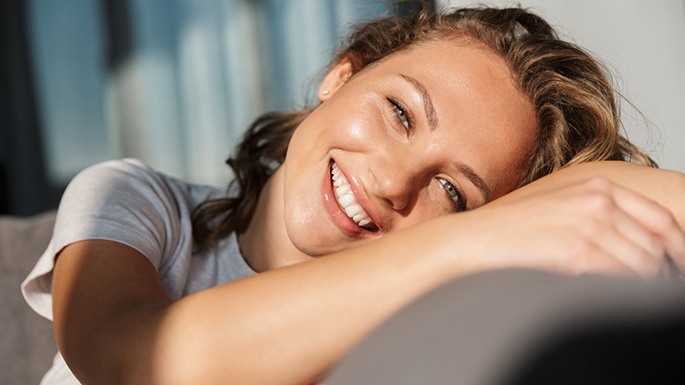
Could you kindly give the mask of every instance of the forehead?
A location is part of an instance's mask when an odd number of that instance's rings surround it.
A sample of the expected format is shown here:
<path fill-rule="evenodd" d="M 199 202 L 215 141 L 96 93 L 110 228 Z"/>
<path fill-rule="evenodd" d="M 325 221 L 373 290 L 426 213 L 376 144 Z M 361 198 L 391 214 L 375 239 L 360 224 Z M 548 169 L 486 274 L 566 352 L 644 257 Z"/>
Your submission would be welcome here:
<path fill-rule="evenodd" d="M 507 97 L 525 97 L 518 87 L 514 80 L 514 76 L 504 60 L 485 45 L 471 39 L 461 38 L 424 41 L 390 55 L 384 60 L 388 70 L 399 70 L 411 72 L 417 75 L 426 75 L 440 81 L 448 81 L 442 86 L 449 87 L 457 87 L 466 89 L 475 96 L 497 95 L 501 99 Z"/>
<path fill-rule="evenodd" d="M 439 120 L 438 130 L 443 141 L 434 145 L 459 153 L 459 157 L 482 176 L 491 187 L 495 196 L 508 191 L 517 183 L 537 135 L 537 123 L 535 110 L 528 98 L 518 87 L 509 68 L 503 59 L 483 45 L 469 40 L 440 40 L 423 42 L 389 56 L 375 67 L 372 71 L 390 76 L 397 74 L 410 76 L 422 83 L 430 96 Z"/>

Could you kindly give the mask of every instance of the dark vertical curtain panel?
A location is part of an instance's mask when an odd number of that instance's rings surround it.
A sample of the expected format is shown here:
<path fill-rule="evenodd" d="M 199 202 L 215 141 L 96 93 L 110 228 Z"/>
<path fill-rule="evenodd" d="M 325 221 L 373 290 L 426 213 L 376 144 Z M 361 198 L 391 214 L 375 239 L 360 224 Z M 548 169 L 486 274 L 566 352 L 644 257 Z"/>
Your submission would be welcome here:
<path fill-rule="evenodd" d="M 40 128 L 40 115 L 35 101 L 33 76 L 31 71 L 32 59 L 28 43 L 28 35 L 26 21 L 26 6 L 23 0 L 3 0 L 0 4 L 0 67 L 0 214 L 30 215 L 53 206 L 59 195 L 59 186 L 51 186 L 46 178 L 43 152 L 44 148 Z"/>

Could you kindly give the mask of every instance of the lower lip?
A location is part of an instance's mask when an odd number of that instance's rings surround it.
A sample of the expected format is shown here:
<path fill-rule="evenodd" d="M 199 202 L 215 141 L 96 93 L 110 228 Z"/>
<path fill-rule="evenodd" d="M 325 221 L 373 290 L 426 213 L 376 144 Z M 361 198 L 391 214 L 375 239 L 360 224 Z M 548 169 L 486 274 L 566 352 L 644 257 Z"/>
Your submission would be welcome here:
<path fill-rule="evenodd" d="M 323 179 L 323 186 L 322 188 L 324 205 L 327 211 L 333 220 L 333 223 L 342 231 L 347 235 L 352 237 L 359 236 L 367 231 L 361 228 L 350 218 L 346 214 L 338 204 L 336 198 L 333 187 L 330 171 L 330 165 Z"/>

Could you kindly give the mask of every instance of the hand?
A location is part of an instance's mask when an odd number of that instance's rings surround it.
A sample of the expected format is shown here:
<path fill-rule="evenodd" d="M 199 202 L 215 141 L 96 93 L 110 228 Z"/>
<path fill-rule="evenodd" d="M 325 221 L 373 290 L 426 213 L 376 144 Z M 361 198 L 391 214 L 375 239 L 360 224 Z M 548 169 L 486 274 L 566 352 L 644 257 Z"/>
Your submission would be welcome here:
<path fill-rule="evenodd" d="M 574 275 L 589 273 L 627 274 L 650 278 L 668 274 L 667 256 L 671 258 L 681 272 L 685 271 L 685 235 L 670 212 L 666 208 L 639 194 L 618 185 L 605 178 L 598 177 L 548 189 L 536 189 L 530 194 L 517 194 L 515 198 L 499 200 L 469 214 L 487 216 L 473 227 L 469 233 L 476 236 L 482 244 L 476 247 L 482 250 L 477 254 L 488 257 L 482 262 L 495 264 L 499 267 L 510 266 L 520 266 L 548 269 Z"/>

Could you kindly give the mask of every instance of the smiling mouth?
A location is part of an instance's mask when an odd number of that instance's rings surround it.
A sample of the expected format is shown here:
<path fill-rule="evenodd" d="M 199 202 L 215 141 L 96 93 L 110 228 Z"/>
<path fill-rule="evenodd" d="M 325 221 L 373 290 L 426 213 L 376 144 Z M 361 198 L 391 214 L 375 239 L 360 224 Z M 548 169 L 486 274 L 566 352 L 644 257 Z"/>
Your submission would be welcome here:
<path fill-rule="evenodd" d="M 336 201 L 345 214 L 360 227 L 368 231 L 376 232 L 380 229 L 375 225 L 366 211 L 362 208 L 352 190 L 351 186 L 335 162 L 332 162 L 330 169 L 331 178 L 333 185 Z"/>

